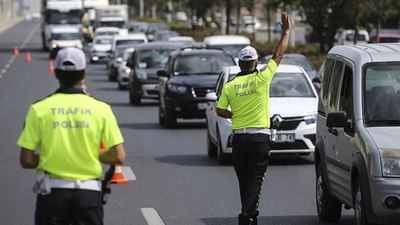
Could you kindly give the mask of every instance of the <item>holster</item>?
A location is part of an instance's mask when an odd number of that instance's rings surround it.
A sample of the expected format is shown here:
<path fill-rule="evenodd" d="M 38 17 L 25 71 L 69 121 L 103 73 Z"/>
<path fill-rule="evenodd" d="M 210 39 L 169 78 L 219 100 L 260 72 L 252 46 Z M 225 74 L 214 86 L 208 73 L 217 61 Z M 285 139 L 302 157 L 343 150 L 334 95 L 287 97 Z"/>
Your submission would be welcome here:
<path fill-rule="evenodd" d="M 115 170 L 115 166 L 113 165 L 111 165 L 107 171 L 104 176 L 104 178 L 102 181 L 101 202 L 102 200 L 103 205 L 107 203 L 108 196 L 111 192 L 111 180 L 114 174 Z"/>

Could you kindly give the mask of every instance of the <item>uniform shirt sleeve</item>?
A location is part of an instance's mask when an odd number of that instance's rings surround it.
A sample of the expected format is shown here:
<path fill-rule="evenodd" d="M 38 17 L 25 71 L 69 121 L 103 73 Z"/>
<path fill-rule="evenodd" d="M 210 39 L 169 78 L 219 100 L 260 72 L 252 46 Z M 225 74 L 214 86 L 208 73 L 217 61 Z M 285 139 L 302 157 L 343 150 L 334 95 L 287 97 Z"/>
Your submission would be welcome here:
<path fill-rule="evenodd" d="M 118 144 L 120 144 L 124 142 L 124 141 L 116 119 L 109 105 L 105 113 L 104 130 L 103 130 L 101 139 L 106 147 L 109 148 Z"/>
<path fill-rule="evenodd" d="M 39 119 L 37 115 L 37 113 L 33 107 L 31 106 L 29 109 L 25 119 L 24 127 L 20 136 L 17 142 L 17 145 L 24 148 L 31 150 L 33 150 L 37 149 L 40 143 L 41 138 L 40 136 L 41 134 L 39 124 Z"/>
<path fill-rule="evenodd" d="M 217 108 L 223 109 L 227 109 L 229 105 L 229 101 L 226 91 L 226 85 L 225 85 L 222 90 L 221 92 L 221 96 L 220 96 L 217 104 Z"/>
<path fill-rule="evenodd" d="M 260 74 L 259 72 L 260 77 L 263 81 L 268 83 L 271 82 L 272 79 L 276 71 L 278 66 L 274 60 L 272 59 L 271 58 L 268 62 L 268 64 L 264 67 L 260 69 Z"/>

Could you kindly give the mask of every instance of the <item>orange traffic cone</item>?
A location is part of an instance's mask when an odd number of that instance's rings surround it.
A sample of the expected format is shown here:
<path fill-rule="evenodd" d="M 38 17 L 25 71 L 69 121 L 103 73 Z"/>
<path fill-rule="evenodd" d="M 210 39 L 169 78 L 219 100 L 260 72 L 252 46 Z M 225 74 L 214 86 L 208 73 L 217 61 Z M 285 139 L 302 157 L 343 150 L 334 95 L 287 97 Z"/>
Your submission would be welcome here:
<path fill-rule="evenodd" d="M 27 63 L 30 63 L 32 60 L 30 52 L 27 52 L 26 54 L 26 58 L 25 59 Z"/>
<path fill-rule="evenodd" d="M 122 173 L 122 169 L 120 164 L 116 164 L 114 165 L 115 167 L 115 171 L 113 176 L 111 180 L 111 183 L 116 184 L 126 184 L 130 183 L 130 180 L 125 179 Z"/>
<path fill-rule="evenodd" d="M 51 60 L 49 62 L 48 72 L 52 74 L 53 72 L 54 74 L 54 62 L 55 61 Z"/>
<path fill-rule="evenodd" d="M 14 49 L 13 55 L 15 56 L 19 56 L 19 50 L 17 46 L 15 46 Z"/>

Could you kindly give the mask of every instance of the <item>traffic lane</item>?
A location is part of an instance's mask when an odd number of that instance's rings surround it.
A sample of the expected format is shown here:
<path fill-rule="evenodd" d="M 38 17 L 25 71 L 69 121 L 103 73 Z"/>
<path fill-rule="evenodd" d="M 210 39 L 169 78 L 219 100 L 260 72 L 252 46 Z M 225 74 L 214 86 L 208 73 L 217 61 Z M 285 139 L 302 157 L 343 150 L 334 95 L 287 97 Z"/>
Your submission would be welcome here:
<path fill-rule="evenodd" d="M 28 108 L 31 103 L 48 95 L 54 91 L 57 84 L 56 79 L 47 73 L 47 59 L 45 59 L 45 53 L 39 52 L 40 42 L 40 31 L 35 28 L 34 23 L 26 22 L 22 22 L 15 27 L 1 34 L 2 37 L 13 36 L 17 44 L 21 44 L 28 39 L 26 47 L 31 50 L 37 50 L 31 53 L 32 63 L 27 63 L 21 50 L 20 57 L 16 57 L 13 63 L 9 68 L 7 72 L 0 80 L 0 102 L 1 106 L 0 115 L 0 125 L 3 129 L 0 136 L 0 142 L 2 146 L 2 151 L 0 151 L 0 179 L 2 180 L 0 202 L 2 206 L 0 210 L 0 214 L 3 224 L 32 224 L 34 215 L 35 201 L 35 196 L 31 191 L 34 180 L 34 170 L 26 170 L 22 169 L 19 163 L 19 148 L 16 144 L 18 138 L 23 127 L 24 119 Z M 12 51 L 1 51 L 0 55 L 8 57 L 12 54 Z M 0 39 L 0 45 L 5 47 L 8 40 Z M 27 39 L 29 32 L 32 32 L 32 37 Z"/>
<path fill-rule="evenodd" d="M 112 199 L 118 199 L 118 204 L 127 205 L 131 202 L 140 208 L 153 206 L 161 216 L 166 224 L 231 224 L 236 222 L 236 215 L 240 211 L 238 190 L 236 178 L 231 165 L 219 166 L 215 160 L 206 158 L 206 138 L 205 128 L 202 122 L 187 122 L 179 123 L 177 129 L 165 129 L 159 126 L 157 120 L 157 102 L 148 102 L 144 106 L 134 107 L 128 104 L 128 91 L 118 91 L 116 83 L 107 81 L 106 71 L 100 66 L 96 66 L 96 76 L 88 77 L 87 82 L 94 86 L 95 96 L 102 96 L 113 108 L 125 137 L 125 145 L 127 149 L 128 159 L 126 164 L 132 167 L 138 179 L 132 186 L 132 190 L 119 187 L 118 192 L 113 194 Z M 314 168 L 312 157 L 285 157 L 273 156 L 267 175 L 266 181 L 263 188 L 260 209 L 261 221 L 267 221 L 272 223 L 293 224 L 321 224 L 316 215 L 314 185 L 315 181 Z M 350 224 L 352 219 L 350 211 L 344 211 L 344 216 L 339 224 Z M 119 195 L 124 191 L 127 195 Z M 112 204 L 108 207 L 117 207 Z M 125 217 L 122 212 L 120 216 Z"/>

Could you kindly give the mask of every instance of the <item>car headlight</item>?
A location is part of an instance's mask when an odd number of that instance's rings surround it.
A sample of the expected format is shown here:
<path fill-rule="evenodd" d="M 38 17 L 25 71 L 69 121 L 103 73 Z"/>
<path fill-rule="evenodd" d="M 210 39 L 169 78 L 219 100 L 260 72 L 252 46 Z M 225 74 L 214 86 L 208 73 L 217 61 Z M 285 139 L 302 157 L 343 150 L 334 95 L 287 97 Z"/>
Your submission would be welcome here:
<path fill-rule="evenodd" d="M 171 92 L 180 93 L 178 94 L 183 94 L 187 92 L 187 87 L 180 85 L 172 84 L 168 84 L 168 88 Z"/>
<path fill-rule="evenodd" d="M 311 113 L 313 114 L 309 114 L 303 117 L 303 118 L 307 125 L 311 124 L 316 122 L 317 118 L 317 114 L 315 113 Z"/>
<path fill-rule="evenodd" d="M 125 73 L 128 74 L 132 71 L 131 70 L 128 66 L 126 69 L 125 67 Z"/>
<path fill-rule="evenodd" d="M 146 72 L 142 71 L 137 71 L 137 78 L 140 79 L 144 79 L 142 80 L 147 79 L 147 75 Z"/>
<path fill-rule="evenodd" d="M 59 46 L 55 43 L 52 43 L 51 46 L 52 49 L 54 49 L 58 47 Z"/>
<path fill-rule="evenodd" d="M 392 149 L 380 149 L 382 161 L 382 165 L 383 175 L 386 176 L 399 177 L 400 175 L 400 150 Z"/>

